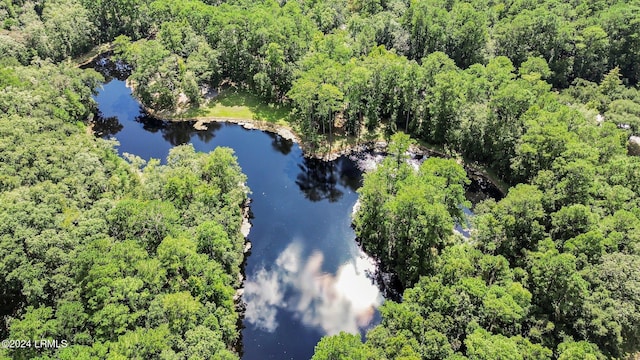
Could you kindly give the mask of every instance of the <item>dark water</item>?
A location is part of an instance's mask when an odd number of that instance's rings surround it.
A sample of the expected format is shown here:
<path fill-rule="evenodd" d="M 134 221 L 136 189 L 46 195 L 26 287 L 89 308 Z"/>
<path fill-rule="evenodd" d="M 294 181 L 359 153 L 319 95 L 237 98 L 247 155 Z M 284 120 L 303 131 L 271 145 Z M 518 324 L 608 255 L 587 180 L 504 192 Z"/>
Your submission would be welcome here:
<path fill-rule="evenodd" d="M 361 185 L 362 175 L 355 162 L 346 157 L 330 162 L 305 159 L 299 147 L 280 136 L 256 130 L 247 130 L 237 125 L 212 123 L 203 131 L 194 130 L 192 123 L 168 123 L 152 118 L 144 113 L 123 80 L 128 70 L 125 66 L 114 67 L 113 63 L 103 58 L 90 65 L 105 75 L 107 80 L 96 96 L 100 114 L 94 121 L 94 132 L 105 138 L 114 138 L 120 143 L 117 147 L 120 154 L 130 153 L 146 159 L 157 158 L 164 161 L 171 147 L 191 143 L 197 151 L 208 152 L 221 145 L 234 150 L 252 193 L 252 227 L 249 239 L 252 243 L 251 255 L 247 258 L 244 300 L 246 307 L 242 335 L 243 359 L 307 359 L 312 356 L 314 347 L 322 336 L 343 331 L 363 334 L 381 320 L 377 308 L 384 300 L 379 289 L 371 280 L 376 269 L 373 261 L 360 251 L 355 242 L 355 235 L 350 225 L 352 208 L 357 199 L 356 189 Z M 468 190 L 469 199 L 485 196 L 486 186 L 474 180 Z M 459 232 L 469 233 L 458 226 Z"/>
<path fill-rule="evenodd" d="M 94 123 L 94 130 L 104 137 L 118 139 L 118 152 L 134 154 L 148 160 L 152 158 L 165 159 L 172 146 L 190 143 L 199 151 L 208 152 L 221 145 L 233 148 L 251 189 L 253 220 L 249 238 L 253 246 L 246 264 L 245 294 L 246 312 L 242 332 L 244 359 L 307 359 L 312 356 L 314 347 L 323 335 L 346 331 L 360 333 L 379 322 L 379 316 L 375 309 L 384 301 L 379 291 L 367 274 L 376 269 L 371 261 L 358 249 L 350 222 L 352 208 L 357 199 L 356 189 L 361 185 L 361 173 L 349 159 L 343 158 L 330 162 L 305 159 L 299 147 L 279 136 L 230 124 L 209 124 L 207 131 L 196 131 L 190 123 L 165 123 L 146 116 L 122 80 L 112 79 L 102 87 L 96 97 L 101 115 Z"/>

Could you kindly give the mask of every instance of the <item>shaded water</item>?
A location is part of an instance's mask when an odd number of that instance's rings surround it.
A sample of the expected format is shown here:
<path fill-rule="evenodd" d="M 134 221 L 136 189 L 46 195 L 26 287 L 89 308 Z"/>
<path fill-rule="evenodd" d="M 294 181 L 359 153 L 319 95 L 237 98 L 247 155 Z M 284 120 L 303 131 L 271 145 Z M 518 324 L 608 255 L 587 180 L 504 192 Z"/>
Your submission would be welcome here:
<path fill-rule="evenodd" d="M 299 147 L 279 136 L 230 124 L 209 124 L 206 131 L 196 131 L 190 123 L 165 123 L 145 115 L 122 80 L 112 79 L 100 89 L 96 97 L 101 115 L 94 121 L 94 132 L 106 138 L 115 138 L 119 143 L 118 152 L 136 154 L 146 160 L 153 158 L 165 159 L 172 146 L 190 143 L 199 151 L 208 152 L 221 145 L 233 148 L 251 189 L 252 228 L 249 238 L 253 246 L 247 261 L 244 300 L 246 309 L 242 332 L 244 359 L 307 359 L 311 357 L 315 345 L 323 335 L 345 331 L 362 333 L 380 321 L 375 309 L 384 301 L 370 275 L 376 267 L 357 247 L 350 221 L 351 210 L 357 199 L 356 189 L 361 185 L 361 171 L 347 158 L 326 162 L 304 158 Z"/>
<path fill-rule="evenodd" d="M 119 143 L 117 147 L 120 154 L 131 153 L 144 159 L 157 158 L 163 161 L 173 146 L 191 143 L 197 151 L 209 152 L 218 146 L 227 146 L 234 150 L 251 190 L 252 229 L 248 239 L 253 243 L 251 253 L 246 262 L 243 300 L 246 304 L 242 333 L 243 359 L 307 359 L 312 356 L 314 347 L 322 336 L 343 331 L 363 334 L 381 320 L 377 308 L 384 300 L 373 280 L 376 266 L 356 245 L 354 232 L 351 226 L 351 211 L 357 199 L 356 191 L 362 181 L 362 172 L 355 163 L 357 159 L 344 157 L 328 162 L 304 158 L 301 149 L 295 144 L 277 135 L 256 130 L 247 130 L 235 124 L 209 123 L 206 130 L 196 131 L 191 122 L 169 123 L 158 120 L 144 113 L 123 80 L 129 70 L 124 66 L 116 66 L 105 58 L 98 58 L 91 66 L 105 75 L 107 80 L 96 96 L 100 114 L 93 122 L 93 130 L 99 136 L 116 139 Z M 469 199 L 482 194 L 486 186 L 474 180 L 468 190 Z"/>

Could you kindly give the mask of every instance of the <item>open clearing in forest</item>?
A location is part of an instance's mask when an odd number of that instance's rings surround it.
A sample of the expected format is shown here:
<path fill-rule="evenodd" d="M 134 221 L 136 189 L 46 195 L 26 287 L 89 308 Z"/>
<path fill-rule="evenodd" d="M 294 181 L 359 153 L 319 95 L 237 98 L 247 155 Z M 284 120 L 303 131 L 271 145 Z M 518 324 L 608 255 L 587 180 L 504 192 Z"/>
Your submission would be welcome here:
<path fill-rule="evenodd" d="M 213 98 L 207 103 L 197 108 L 191 108 L 184 113 L 179 117 L 188 118 L 196 118 L 211 117 L 235 119 L 246 119 L 259 120 L 281 125 L 290 126 L 289 114 L 291 109 L 287 106 L 266 103 L 258 97 L 251 94 L 245 91 L 231 88 L 226 88 Z"/>

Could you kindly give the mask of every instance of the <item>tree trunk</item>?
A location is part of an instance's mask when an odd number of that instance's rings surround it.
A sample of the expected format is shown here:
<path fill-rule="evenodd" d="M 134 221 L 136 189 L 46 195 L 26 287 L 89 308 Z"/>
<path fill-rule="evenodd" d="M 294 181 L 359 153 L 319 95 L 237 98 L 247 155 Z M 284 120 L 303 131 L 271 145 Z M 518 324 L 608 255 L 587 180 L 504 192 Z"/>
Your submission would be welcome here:
<path fill-rule="evenodd" d="M 408 125 L 409 123 L 410 111 L 407 111 L 407 114 L 405 124 L 405 131 L 408 135 L 409 133 Z"/>
<path fill-rule="evenodd" d="M 333 120 L 333 116 L 330 112 L 329 117 L 329 143 L 331 147 L 332 139 L 332 132 Z"/>

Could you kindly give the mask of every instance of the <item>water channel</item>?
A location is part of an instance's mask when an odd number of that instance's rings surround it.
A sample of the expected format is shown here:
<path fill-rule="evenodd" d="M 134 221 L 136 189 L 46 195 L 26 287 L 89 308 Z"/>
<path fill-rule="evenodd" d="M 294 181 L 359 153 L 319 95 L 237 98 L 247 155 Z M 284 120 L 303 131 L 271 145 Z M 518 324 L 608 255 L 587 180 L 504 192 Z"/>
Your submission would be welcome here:
<path fill-rule="evenodd" d="M 352 208 L 357 199 L 356 191 L 362 181 L 362 172 L 350 158 L 343 157 L 331 162 L 307 159 L 297 145 L 277 135 L 257 130 L 248 130 L 234 124 L 210 123 L 205 130 L 195 130 L 191 122 L 173 123 L 163 122 L 146 115 L 125 84 L 122 75 L 114 71 L 105 58 L 91 65 L 108 76 L 96 97 L 100 114 L 94 121 L 93 130 L 99 136 L 116 139 L 118 152 L 134 154 L 146 160 L 153 158 L 164 160 L 173 146 L 191 143 L 197 151 L 208 152 L 219 146 L 229 147 L 234 150 L 251 190 L 252 229 L 248 237 L 252 244 L 251 253 L 246 262 L 243 300 L 246 305 L 242 333 L 242 358 L 247 360 L 262 359 L 309 359 L 317 342 L 322 336 L 343 331 L 363 334 L 381 320 L 376 309 L 385 300 L 373 280 L 375 265 L 356 245 L 354 232 L 350 225 Z"/>

